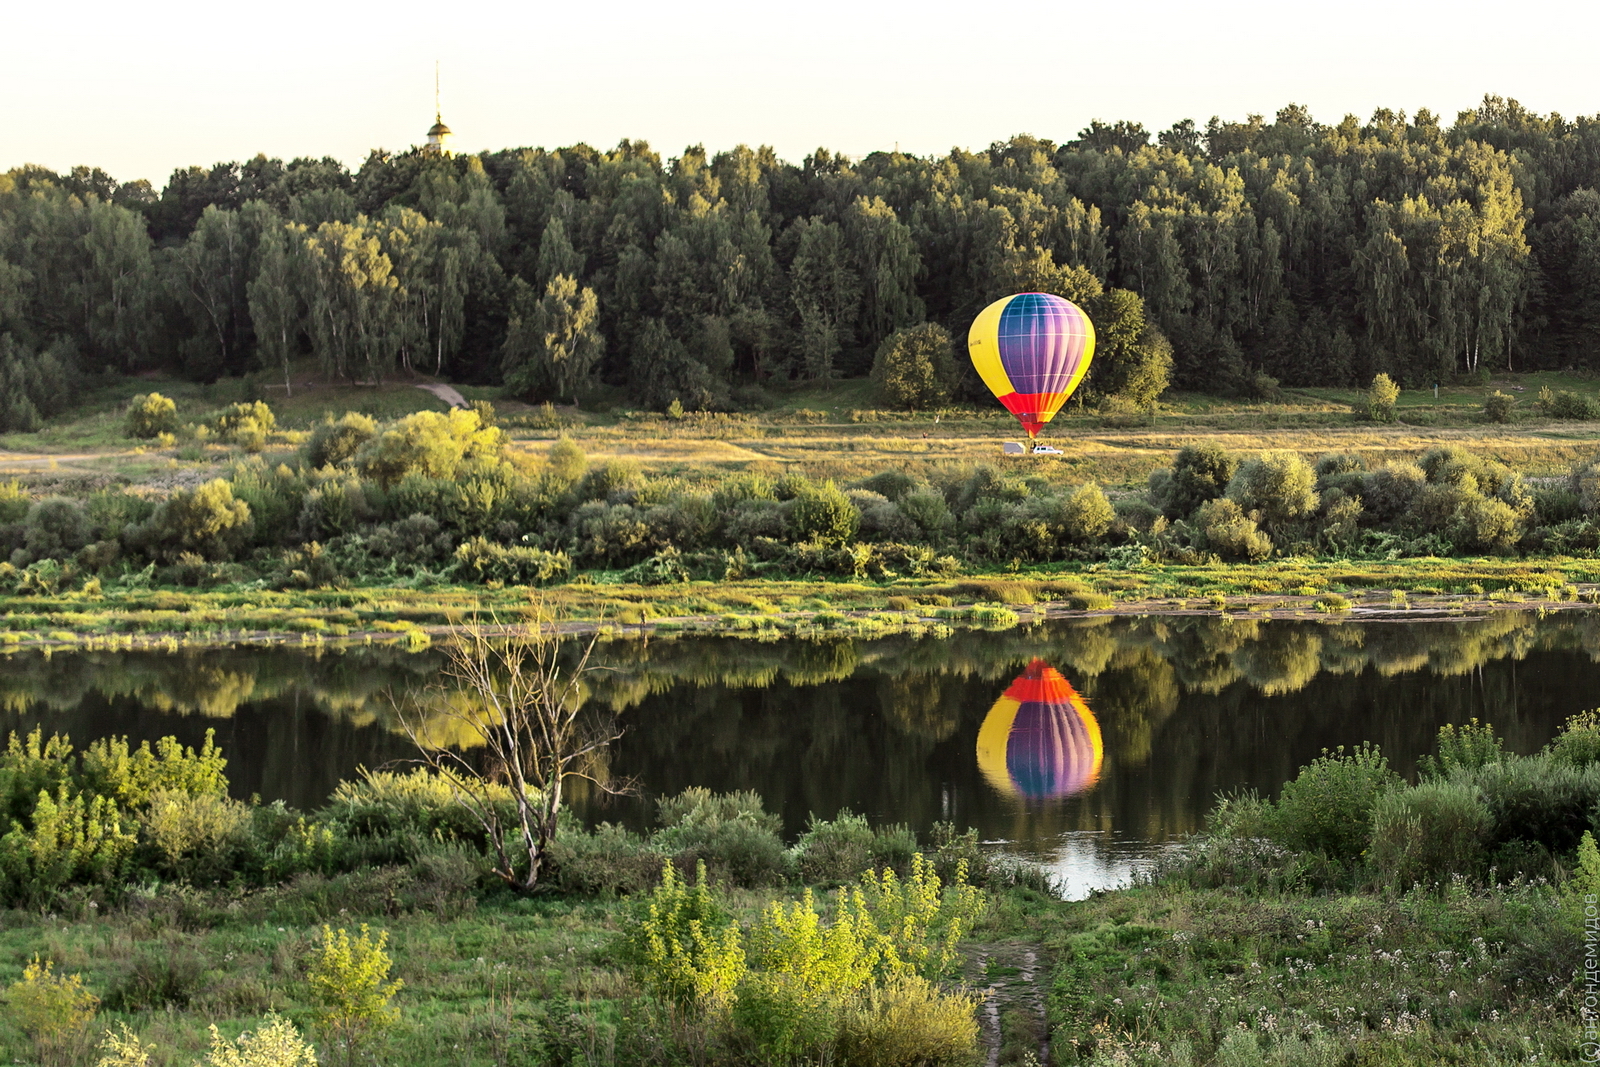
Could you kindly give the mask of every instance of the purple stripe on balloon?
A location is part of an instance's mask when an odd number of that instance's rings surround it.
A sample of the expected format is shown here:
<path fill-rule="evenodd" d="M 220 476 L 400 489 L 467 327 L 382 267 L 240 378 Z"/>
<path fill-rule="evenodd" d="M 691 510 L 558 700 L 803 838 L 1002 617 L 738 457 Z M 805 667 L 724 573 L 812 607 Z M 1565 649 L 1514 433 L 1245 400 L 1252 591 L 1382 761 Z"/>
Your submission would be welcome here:
<path fill-rule="evenodd" d="M 1035 797 L 1061 796 L 1081 791 L 1087 786 L 1094 771 L 1094 745 L 1085 725 L 1069 705 L 1029 701 L 1022 704 L 1015 717 L 1007 745 L 1007 765 L 1014 781 L 1025 795 Z"/>
<path fill-rule="evenodd" d="M 1000 361 L 1016 392 L 1027 394 L 1063 392 L 1082 359 L 1087 344 L 1088 332 L 1083 312 L 1064 299 L 1047 294 L 1030 293 L 1017 295 L 1002 310 L 997 332 Z"/>

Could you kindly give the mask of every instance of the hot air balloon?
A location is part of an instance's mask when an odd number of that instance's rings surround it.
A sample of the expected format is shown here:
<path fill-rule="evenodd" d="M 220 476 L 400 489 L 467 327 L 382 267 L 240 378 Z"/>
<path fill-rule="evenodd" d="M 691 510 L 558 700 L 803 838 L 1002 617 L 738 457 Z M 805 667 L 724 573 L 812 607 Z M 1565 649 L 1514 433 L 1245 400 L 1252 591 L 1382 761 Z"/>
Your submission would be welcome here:
<path fill-rule="evenodd" d="M 985 777 L 1002 795 L 1027 799 L 1061 798 L 1087 790 L 1097 782 L 1103 758 L 1103 743 L 1098 723 L 1085 701 L 1058 671 L 1036 658 L 993 705 L 980 729 L 977 745 L 978 766 Z"/>
<path fill-rule="evenodd" d="M 1067 299 L 1044 293 L 1025 293 L 1006 297 L 989 305 L 976 317 L 969 331 L 969 350 L 973 365 L 988 387 L 1021 424 L 1032 441 L 1076 389 L 1091 363 L 1095 340 L 1094 326 L 1085 312 Z"/>

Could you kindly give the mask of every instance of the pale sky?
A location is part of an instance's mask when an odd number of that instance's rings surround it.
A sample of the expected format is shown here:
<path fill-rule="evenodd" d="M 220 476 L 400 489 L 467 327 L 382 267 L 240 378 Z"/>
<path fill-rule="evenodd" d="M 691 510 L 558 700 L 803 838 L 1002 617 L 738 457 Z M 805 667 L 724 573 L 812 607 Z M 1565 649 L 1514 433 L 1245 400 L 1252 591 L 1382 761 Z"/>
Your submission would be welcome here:
<path fill-rule="evenodd" d="M 1020 132 L 1065 141 L 1095 118 L 1139 120 L 1154 132 L 1186 117 L 1238 119 L 1297 101 L 1324 123 L 1377 108 L 1432 109 L 1447 121 L 1489 92 L 1569 116 L 1600 113 L 1600 1 L 1283 3 L 1254 0 L 976 4 L 819 0 L 806 4 L 497 3 L 480 0 L 443 4 L 285 1 L 268 7 L 176 0 L 154 7 L 85 0 L 70 6 L 8 4 L 3 75 L 6 109 L 0 171 L 24 163 L 101 166 L 121 181 L 144 176 L 160 187 L 174 167 L 254 156 L 332 156 L 356 167 L 373 146 L 397 150 L 422 141 L 433 118 L 433 62 L 443 64 L 443 114 L 461 151 L 644 139 L 665 157 L 701 142 L 711 151 L 764 142 L 795 163 L 819 145 L 853 156 L 894 147 L 921 154 L 980 147 Z"/>

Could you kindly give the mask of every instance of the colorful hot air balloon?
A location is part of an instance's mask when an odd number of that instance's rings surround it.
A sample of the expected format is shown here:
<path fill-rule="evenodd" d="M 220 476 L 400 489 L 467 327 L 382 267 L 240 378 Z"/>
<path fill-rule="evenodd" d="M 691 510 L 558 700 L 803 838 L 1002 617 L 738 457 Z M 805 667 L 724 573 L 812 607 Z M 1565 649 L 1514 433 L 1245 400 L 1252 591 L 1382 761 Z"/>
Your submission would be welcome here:
<path fill-rule="evenodd" d="M 1081 792 L 1096 784 L 1103 760 L 1103 743 L 1098 723 L 1085 701 L 1058 671 L 1036 658 L 993 705 L 980 729 L 977 745 L 978 764 L 986 779 L 1002 794 L 1029 799 L 1061 798 Z"/>
<path fill-rule="evenodd" d="M 1019 421 L 1031 440 L 1048 423 L 1077 387 L 1089 367 L 1095 343 L 1094 327 L 1085 312 L 1070 301 L 1047 293 L 1025 293 L 1007 297 L 989 305 L 975 319 L 969 333 L 969 351 L 975 369 L 998 399 Z"/>

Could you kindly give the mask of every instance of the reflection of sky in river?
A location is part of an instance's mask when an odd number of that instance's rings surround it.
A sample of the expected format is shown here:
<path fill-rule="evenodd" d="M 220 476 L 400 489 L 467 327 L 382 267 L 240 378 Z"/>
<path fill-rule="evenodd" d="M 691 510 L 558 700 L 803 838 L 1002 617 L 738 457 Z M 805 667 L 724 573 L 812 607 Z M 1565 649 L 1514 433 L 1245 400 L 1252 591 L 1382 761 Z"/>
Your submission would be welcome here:
<path fill-rule="evenodd" d="M 1126 886 L 1136 874 L 1149 870 L 1164 852 L 1177 846 L 1174 842 L 1154 843 L 1110 830 L 1066 831 L 1053 843 L 1037 843 L 1024 850 L 1007 841 L 989 841 L 984 844 L 1003 855 L 1013 856 L 1041 865 L 1054 880 L 1065 900 L 1082 900 L 1096 890 L 1105 890 Z"/>

